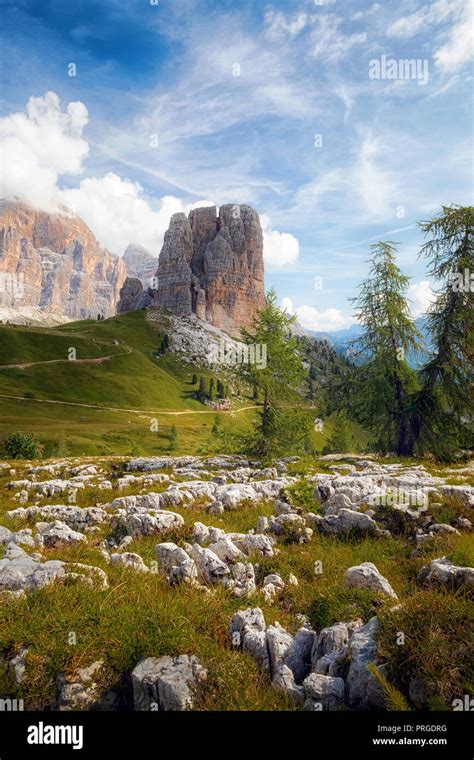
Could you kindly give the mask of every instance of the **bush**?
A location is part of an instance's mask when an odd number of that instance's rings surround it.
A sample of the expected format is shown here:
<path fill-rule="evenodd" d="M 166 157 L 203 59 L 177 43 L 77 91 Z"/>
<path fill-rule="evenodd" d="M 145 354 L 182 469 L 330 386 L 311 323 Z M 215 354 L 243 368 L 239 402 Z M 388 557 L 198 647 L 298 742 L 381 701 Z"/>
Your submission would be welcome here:
<path fill-rule="evenodd" d="M 314 497 L 315 485 L 303 479 L 283 489 L 283 496 L 287 498 L 290 504 L 296 507 L 305 508 L 310 511 L 316 512 L 320 512 L 320 506 Z"/>
<path fill-rule="evenodd" d="M 337 622 L 354 620 L 361 617 L 365 623 L 376 614 L 383 601 L 380 595 L 369 589 L 352 589 L 336 588 L 318 596 L 311 603 L 308 610 L 308 615 L 312 628 L 319 630 L 330 626 Z"/>
<path fill-rule="evenodd" d="M 474 643 L 468 632 L 472 630 L 474 616 L 471 602 L 466 594 L 424 590 L 416 592 L 393 611 L 385 608 L 379 615 L 381 625 L 377 636 L 379 652 L 388 662 L 390 680 L 404 693 L 408 693 L 411 678 L 418 678 L 424 685 L 431 709 L 451 709 L 452 700 L 472 692 L 474 681 Z M 404 632 L 404 645 L 397 644 L 398 632 Z"/>
<path fill-rule="evenodd" d="M 40 457 L 42 453 L 43 447 L 37 440 L 34 435 L 21 432 L 17 432 L 10 435 L 4 442 L 4 447 L 7 454 L 14 459 L 35 459 Z"/>

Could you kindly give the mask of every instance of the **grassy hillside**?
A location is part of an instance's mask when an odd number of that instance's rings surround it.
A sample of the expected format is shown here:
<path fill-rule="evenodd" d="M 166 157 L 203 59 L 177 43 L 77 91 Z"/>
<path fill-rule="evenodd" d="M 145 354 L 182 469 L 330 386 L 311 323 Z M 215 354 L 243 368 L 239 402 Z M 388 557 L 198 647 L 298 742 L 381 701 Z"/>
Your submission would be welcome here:
<path fill-rule="evenodd" d="M 0 325 L 0 441 L 15 429 L 35 433 L 44 445 L 44 456 L 62 456 L 70 454 L 136 454 L 169 453 L 171 427 L 175 425 L 177 432 L 176 452 L 192 454 L 219 451 L 222 445 L 211 432 L 217 413 L 195 398 L 196 387 L 191 382 L 193 373 L 209 376 L 209 372 L 182 362 L 171 353 L 156 357 L 163 334 L 155 324 L 146 320 L 145 311 L 137 311 L 101 321 L 80 321 L 49 329 Z M 236 433 L 248 430 L 256 409 L 238 409 L 255 406 L 250 397 L 235 400 L 235 411 L 218 413 L 220 430 Z M 314 432 L 312 444 L 320 451 L 332 428 L 330 419 L 321 433 Z M 367 443 L 363 432 L 355 425 L 353 432 L 359 446 Z M 75 348 L 77 361 L 68 361 L 68 353 Z M 150 428 L 153 419 L 158 420 L 158 430 L 153 432 Z M 307 409 L 308 416 L 317 416 L 313 410 Z M 4 366 L 18 364 L 31 366 Z"/>

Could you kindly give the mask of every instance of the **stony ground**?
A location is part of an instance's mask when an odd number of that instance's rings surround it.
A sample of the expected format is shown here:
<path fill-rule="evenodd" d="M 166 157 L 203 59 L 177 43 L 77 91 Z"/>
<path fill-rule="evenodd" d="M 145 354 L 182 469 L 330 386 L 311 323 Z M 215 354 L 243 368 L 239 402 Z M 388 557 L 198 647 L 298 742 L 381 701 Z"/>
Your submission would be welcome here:
<path fill-rule="evenodd" d="M 349 456 L 277 460 L 268 467 L 234 456 L 64 459 L 37 463 L 0 463 L 0 698 L 23 699 L 24 708 L 173 710 L 362 709 L 451 709 L 473 691 L 472 633 L 474 462 L 444 468 L 431 464 Z"/>

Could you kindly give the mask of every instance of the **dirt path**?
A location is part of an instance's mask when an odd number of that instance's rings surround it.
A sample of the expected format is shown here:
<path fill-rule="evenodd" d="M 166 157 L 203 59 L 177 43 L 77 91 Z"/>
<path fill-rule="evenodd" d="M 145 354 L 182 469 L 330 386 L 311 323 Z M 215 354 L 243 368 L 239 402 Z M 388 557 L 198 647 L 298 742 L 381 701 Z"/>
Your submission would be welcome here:
<path fill-rule="evenodd" d="M 132 353 L 132 348 L 127 347 L 128 350 L 105 356 L 93 358 L 75 359 L 76 360 L 68 359 L 56 359 L 39 361 L 35 362 L 0 365 L 0 369 L 9 369 L 14 368 L 25 369 L 33 366 L 58 363 L 67 363 L 71 362 L 77 364 L 100 364 L 115 357 Z"/>
<path fill-rule="evenodd" d="M 190 414 L 220 414 L 224 413 L 231 414 L 239 413 L 248 410 L 258 408 L 258 405 L 254 405 L 232 409 L 222 409 L 173 411 L 149 410 L 143 410 L 111 407 L 107 407 L 77 402 L 70 402 L 59 400 L 32 398 L 26 398 L 23 396 L 18 396 L 6 394 L 0 394 L 0 397 L 29 402 L 41 403 L 58 404 L 94 409 L 100 411 L 125 412 L 139 414 L 146 414 L 158 416 L 162 415 L 173 416 L 178 416 Z"/>

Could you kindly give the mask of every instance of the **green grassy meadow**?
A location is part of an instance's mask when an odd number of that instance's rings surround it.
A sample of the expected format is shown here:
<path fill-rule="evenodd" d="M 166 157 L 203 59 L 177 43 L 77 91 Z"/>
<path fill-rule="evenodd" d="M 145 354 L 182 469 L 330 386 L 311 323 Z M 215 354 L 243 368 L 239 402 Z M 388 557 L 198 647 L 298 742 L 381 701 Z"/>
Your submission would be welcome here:
<path fill-rule="evenodd" d="M 210 371 L 183 362 L 172 353 L 156 356 L 165 327 L 160 332 L 155 322 L 147 321 L 144 311 L 136 311 L 99 321 L 84 321 L 66 324 L 52 329 L 0 325 L 0 365 L 52 362 L 28 367 L 0 367 L 0 442 L 14 431 L 34 433 L 44 446 L 44 456 L 169 453 L 169 434 L 174 424 L 177 431 L 176 453 L 212 453 L 222 446 L 211 432 L 217 414 L 221 430 L 230 434 L 248 432 L 255 413 L 254 409 L 238 410 L 255 404 L 250 396 L 232 398 L 234 410 L 216 412 L 194 397 L 197 387 L 191 384 L 193 373 L 210 378 Z M 329 418 L 322 432 L 313 431 L 311 444 L 320 451 L 333 428 Z M 352 432 L 359 447 L 367 444 L 367 436 L 357 424 L 352 424 Z M 80 363 L 85 359 L 98 359 L 105 356 L 113 357 L 97 363 Z M 77 361 L 67 361 L 69 348 L 75 348 Z M 158 430 L 149 428 L 155 418 L 158 422 Z M 307 414 L 314 417 L 316 413 L 308 408 Z"/>

